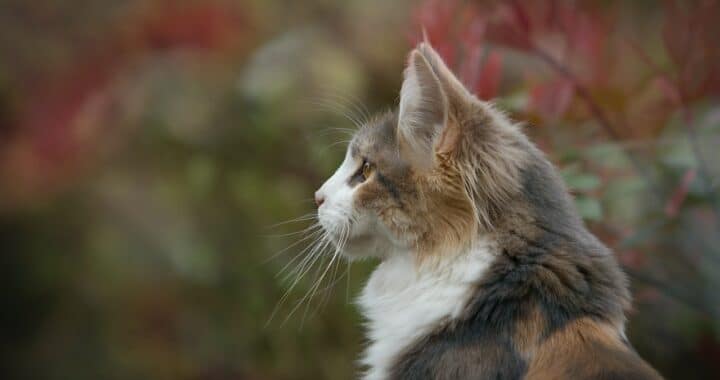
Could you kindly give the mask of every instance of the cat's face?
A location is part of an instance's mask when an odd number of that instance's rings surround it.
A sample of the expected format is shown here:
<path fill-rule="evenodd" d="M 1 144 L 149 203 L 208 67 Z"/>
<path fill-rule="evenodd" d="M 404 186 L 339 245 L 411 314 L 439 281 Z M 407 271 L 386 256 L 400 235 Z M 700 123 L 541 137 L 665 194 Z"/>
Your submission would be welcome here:
<path fill-rule="evenodd" d="M 399 250 L 427 252 L 449 245 L 460 245 L 468 243 L 477 231 L 480 220 L 472 187 L 478 179 L 474 170 L 478 167 L 464 140 L 478 139 L 478 132 L 462 130 L 467 118 L 476 114 L 477 100 L 466 91 L 430 46 L 422 44 L 411 53 L 403 82 L 398 110 L 381 116 L 361 127 L 350 142 L 343 163 L 315 194 L 320 224 L 334 243 L 349 257 L 383 256 Z"/>
<path fill-rule="evenodd" d="M 398 233 L 400 226 L 409 224 L 408 209 L 417 198 L 417 186 L 410 165 L 399 154 L 396 137 L 397 117 L 393 114 L 386 114 L 363 126 L 358 130 L 348 146 L 344 160 L 336 171 L 321 187 L 316 193 L 316 200 L 319 205 L 318 212 L 319 221 L 334 243 L 344 246 L 343 252 L 346 256 L 355 257 L 369 255 L 383 255 L 394 249 L 411 247 L 409 225 L 407 234 Z"/>

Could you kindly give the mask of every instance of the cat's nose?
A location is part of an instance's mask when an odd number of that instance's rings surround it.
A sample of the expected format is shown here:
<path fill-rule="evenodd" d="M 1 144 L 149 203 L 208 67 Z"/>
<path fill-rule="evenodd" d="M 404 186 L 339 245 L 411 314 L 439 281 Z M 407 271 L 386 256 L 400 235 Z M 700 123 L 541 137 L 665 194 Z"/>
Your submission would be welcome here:
<path fill-rule="evenodd" d="M 319 207 L 324 203 L 325 199 L 325 197 L 318 191 L 316 191 L 314 196 L 315 204 Z"/>

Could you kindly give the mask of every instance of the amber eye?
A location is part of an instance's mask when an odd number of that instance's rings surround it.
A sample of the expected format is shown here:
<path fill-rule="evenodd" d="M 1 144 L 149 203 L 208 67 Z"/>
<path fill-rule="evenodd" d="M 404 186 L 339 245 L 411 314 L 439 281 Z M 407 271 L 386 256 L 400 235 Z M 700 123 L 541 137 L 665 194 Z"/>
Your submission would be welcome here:
<path fill-rule="evenodd" d="M 366 179 L 372 174 L 372 170 L 373 170 L 372 166 L 369 162 L 365 161 L 363 164 L 362 169 L 362 176 Z"/>

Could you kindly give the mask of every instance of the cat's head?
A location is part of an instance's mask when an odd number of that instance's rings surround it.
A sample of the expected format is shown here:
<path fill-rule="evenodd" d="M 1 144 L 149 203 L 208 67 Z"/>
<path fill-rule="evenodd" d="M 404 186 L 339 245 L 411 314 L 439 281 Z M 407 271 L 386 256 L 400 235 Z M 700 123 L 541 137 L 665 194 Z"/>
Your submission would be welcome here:
<path fill-rule="evenodd" d="M 351 139 L 343 163 L 315 194 L 320 224 L 336 245 L 341 246 L 344 254 L 350 257 L 383 256 L 399 250 L 411 251 L 423 255 L 455 251 L 470 244 L 480 232 L 491 230 L 495 216 L 518 189 L 520 163 L 526 158 L 523 152 L 524 136 L 499 113 L 470 94 L 446 66 L 429 44 L 421 43 L 409 56 L 397 110 L 379 116 L 362 126 Z"/>

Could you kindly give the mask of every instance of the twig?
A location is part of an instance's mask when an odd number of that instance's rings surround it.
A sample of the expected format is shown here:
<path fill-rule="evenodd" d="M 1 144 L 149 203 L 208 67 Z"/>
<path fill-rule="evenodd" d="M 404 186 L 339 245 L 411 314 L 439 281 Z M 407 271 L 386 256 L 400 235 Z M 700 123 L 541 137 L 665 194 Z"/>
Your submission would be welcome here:
<path fill-rule="evenodd" d="M 703 185 L 703 189 L 706 193 L 709 199 L 714 211 L 717 223 L 717 228 L 720 229 L 720 204 L 718 204 L 718 199 L 713 189 L 711 173 L 701 149 L 694 123 L 694 119 L 692 113 L 680 95 L 680 104 L 683 117 L 685 121 L 685 128 L 691 149 L 698 163 L 698 168 Z"/>
<path fill-rule="evenodd" d="M 717 227 L 720 232 L 720 205 L 718 201 L 718 197 L 714 193 L 712 177 L 704 155 L 702 152 L 694 124 L 694 118 L 692 113 L 685 101 L 685 97 L 681 87 L 675 84 L 674 89 L 674 100 L 678 105 L 685 123 L 685 131 L 692 151 L 698 163 L 698 168 L 703 184 L 703 189 L 708 196 L 717 221 Z M 674 83 L 671 79 L 650 57 L 641 46 L 631 39 L 628 44 L 638 55 L 643 62 L 650 67 L 654 74 L 662 78 L 669 84 Z"/>
<path fill-rule="evenodd" d="M 549 54 L 533 45 L 532 50 L 536 55 L 569 81 L 575 89 L 578 96 L 582 99 L 605 132 L 611 139 L 617 142 L 623 140 L 606 114 L 591 95 L 589 91 L 570 70 L 555 59 Z M 631 152 L 627 152 L 628 159 L 635 168 L 637 172 L 643 176 L 652 190 L 652 194 L 656 196 L 656 201 L 660 203 L 662 199 L 662 195 L 658 191 L 659 187 L 652 175 L 647 173 L 643 164 Z"/>
<path fill-rule="evenodd" d="M 625 266 L 624 269 L 626 273 L 636 281 L 644 283 L 656 289 L 666 296 L 677 301 L 701 314 L 716 320 L 720 319 L 720 311 L 708 306 L 703 303 L 686 296 L 685 292 L 678 289 L 666 286 L 666 283 L 662 281 Z"/>

